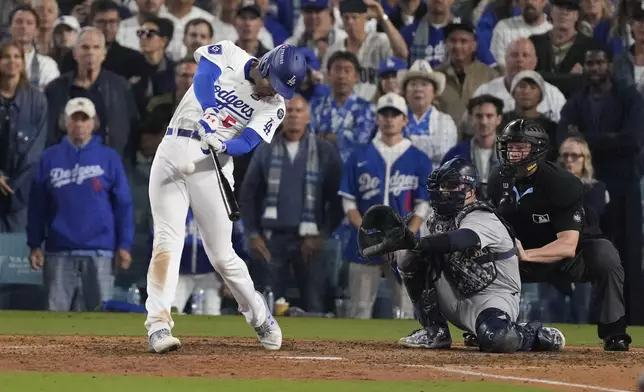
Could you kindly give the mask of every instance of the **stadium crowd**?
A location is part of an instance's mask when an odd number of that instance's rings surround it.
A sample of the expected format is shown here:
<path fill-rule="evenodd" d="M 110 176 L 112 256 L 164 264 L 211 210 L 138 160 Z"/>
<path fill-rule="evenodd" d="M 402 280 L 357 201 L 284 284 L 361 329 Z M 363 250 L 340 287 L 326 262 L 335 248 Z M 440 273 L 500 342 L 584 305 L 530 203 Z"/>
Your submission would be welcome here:
<path fill-rule="evenodd" d="M 152 226 L 147 188 L 151 163 L 176 106 L 191 85 L 197 66 L 192 53 L 200 47 L 228 39 L 257 58 L 283 43 L 299 46 L 308 63 L 307 77 L 296 97 L 289 101 L 281 128 L 272 141 L 235 160 L 235 192 L 241 204 L 242 220 L 236 223 L 233 241 L 239 254 L 246 260 L 258 290 L 293 303 L 301 314 L 324 315 L 330 311 L 346 317 L 413 317 L 411 305 L 397 274 L 387 263 L 367 263 L 357 252 L 356 233 L 366 208 L 376 201 L 412 215 L 414 232 L 431 213 L 423 180 L 443 162 L 458 156 L 472 161 L 482 178 L 481 195 L 486 195 L 487 180 L 498 167 L 495 138 L 508 122 L 520 118 L 538 121 L 550 136 L 549 160 L 558 162 L 584 183 L 588 224 L 598 225 L 619 251 L 626 277 L 625 296 L 629 324 L 644 324 L 644 294 L 641 172 L 644 132 L 644 3 L 622 0 L 324 0 L 3 0 L 0 9 L 0 232 L 26 234 L 32 268 L 44 271 L 43 304 L 26 304 L 10 294 L 20 287 L 3 285 L 4 307 L 40 307 L 54 311 L 95 309 L 110 299 L 123 299 L 135 288 L 145 295 L 145 278 L 151 250 Z M 181 312 L 195 291 L 204 297 L 203 313 L 220 314 L 231 297 L 206 258 L 197 229 L 189 214 L 176 305 Z M 544 321 L 588 322 L 592 317 L 590 284 L 540 284 L 537 303 Z M 385 281 L 390 295 L 380 295 Z"/>

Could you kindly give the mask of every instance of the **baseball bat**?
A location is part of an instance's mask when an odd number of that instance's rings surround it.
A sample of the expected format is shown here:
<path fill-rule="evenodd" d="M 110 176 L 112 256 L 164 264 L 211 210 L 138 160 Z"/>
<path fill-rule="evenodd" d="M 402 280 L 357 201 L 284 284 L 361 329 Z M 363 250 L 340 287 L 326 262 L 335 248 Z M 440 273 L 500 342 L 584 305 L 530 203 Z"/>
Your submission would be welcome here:
<path fill-rule="evenodd" d="M 219 187 L 228 215 L 230 221 L 234 222 L 240 219 L 241 215 L 238 203 L 236 199 L 231 186 L 224 174 L 220 163 L 215 152 L 212 147 L 209 147 L 209 151 L 215 165 L 217 174 L 219 181 Z"/>

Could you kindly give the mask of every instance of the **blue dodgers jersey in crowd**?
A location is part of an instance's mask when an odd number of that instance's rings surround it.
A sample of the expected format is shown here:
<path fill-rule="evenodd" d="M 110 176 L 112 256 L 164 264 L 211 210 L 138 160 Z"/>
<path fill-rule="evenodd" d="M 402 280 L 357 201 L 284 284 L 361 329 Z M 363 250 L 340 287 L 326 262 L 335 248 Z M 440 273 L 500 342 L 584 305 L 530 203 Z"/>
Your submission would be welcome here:
<path fill-rule="evenodd" d="M 412 145 L 388 167 L 381 154 L 373 142 L 356 150 L 345 163 L 339 193 L 342 197 L 354 200 L 361 216 L 372 206 L 385 203 L 384 197 L 387 187 L 388 191 L 388 205 L 402 216 L 404 216 L 413 211 L 416 200 L 430 200 L 425 184 L 432 170 L 432 164 L 427 155 Z M 357 229 L 351 225 L 351 236 L 344 250 L 345 260 L 357 262 L 366 262 L 359 254 L 357 242 Z"/>
<path fill-rule="evenodd" d="M 35 170 L 29 199 L 27 236 L 30 248 L 40 248 L 42 243 L 46 239 L 45 250 L 50 251 L 95 250 L 115 251 L 117 248 L 130 250 L 134 235 L 133 206 L 130 190 L 121 159 L 114 150 L 104 145 L 99 136 L 94 136 L 89 143 L 79 149 L 72 144 L 66 136 L 61 142 L 45 150 L 38 165 Z"/>
<path fill-rule="evenodd" d="M 417 57 L 426 59 L 434 69 L 443 63 L 446 54 L 445 41 L 444 27 L 437 28 L 431 24 L 429 27 L 429 41 L 427 46 L 421 49 L 414 46 L 414 37 L 418 25 L 418 21 L 413 23 L 402 28 L 401 33 L 410 52 L 410 56 L 412 59 L 412 64 Z M 425 56 L 421 57 L 416 54 L 412 56 L 412 51 L 419 51 L 420 49 L 424 52 Z"/>
<path fill-rule="evenodd" d="M 322 97 L 311 100 L 311 118 L 310 127 L 311 131 L 319 135 L 327 133 L 332 133 L 336 135 L 336 142 L 343 162 L 346 162 L 353 151 L 359 146 L 364 145 L 370 142 L 374 133 L 376 125 L 376 120 L 375 110 L 372 103 L 359 97 L 354 94 L 346 101 L 342 107 L 338 107 L 332 95 Z"/>

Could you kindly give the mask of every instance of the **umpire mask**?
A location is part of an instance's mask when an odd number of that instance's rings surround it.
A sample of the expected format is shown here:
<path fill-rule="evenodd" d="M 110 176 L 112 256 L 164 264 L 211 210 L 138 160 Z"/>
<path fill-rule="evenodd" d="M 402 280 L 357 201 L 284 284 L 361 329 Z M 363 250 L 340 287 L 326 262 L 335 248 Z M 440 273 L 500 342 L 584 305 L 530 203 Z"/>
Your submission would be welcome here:
<path fill-rule="evenodd" d="M 476 168 L 470 163 L 464 159 L 460 158 L 454 158 L 432 172 L 427 183 L 427 187 L 430 197 L 430 203 L 436 214 L 444 218 L 449 218 L 453 217 L 464 208 L 468 192 L 476 190 L 478 182 L 478 174 Z"/>
<path fill-rule="evenodd" d="M 548 152 L 549 142 L 549 137 L 542 126 L 537 122 L 530 120 L 519 119 L 511 122 L 505 126 L 501 134 L 497 137 L 496 152 L 498 160 L 502 167 L 502 171 L 514 179 L 520 179 L 528 175 L 540 163 L 544 161 Z M 522 151 L 522 145 L 529 146 L 529 151 Z M 514 144 L 513 149 L 510 148 L 510 144 Z"/>

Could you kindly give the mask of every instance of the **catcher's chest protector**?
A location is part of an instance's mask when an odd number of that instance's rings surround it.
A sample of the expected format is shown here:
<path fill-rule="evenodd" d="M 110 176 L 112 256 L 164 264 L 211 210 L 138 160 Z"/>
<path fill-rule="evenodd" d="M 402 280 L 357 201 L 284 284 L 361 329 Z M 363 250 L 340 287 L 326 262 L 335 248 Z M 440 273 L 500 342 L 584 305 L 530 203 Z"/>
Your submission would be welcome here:
<path fill-rule="evenodd" d="M 481 249 L 473 247 L 445 255 L 443 259 L 443 271 L 451 282 L 463 296 L 468 297 L 475 295 L 489 286 L 497 277 L 496 261 L 507 259 L 517 254 L 515 248 L 507 252 L 491 252 L 488 247 Z M 447 221 L 436 219 L 436 214 L 426 223 L 431 235 L 443 232 L 456 230 L 466 215 L 475 210 L 487 211 L 495 214 L 494 210 L 488 203 L 476 201 L 467 205 L 458 213 L 456 217 Z M 508 225 L 501 218 L 501 222 L 505 225 L 514 241 L 514 237 Z"/>

